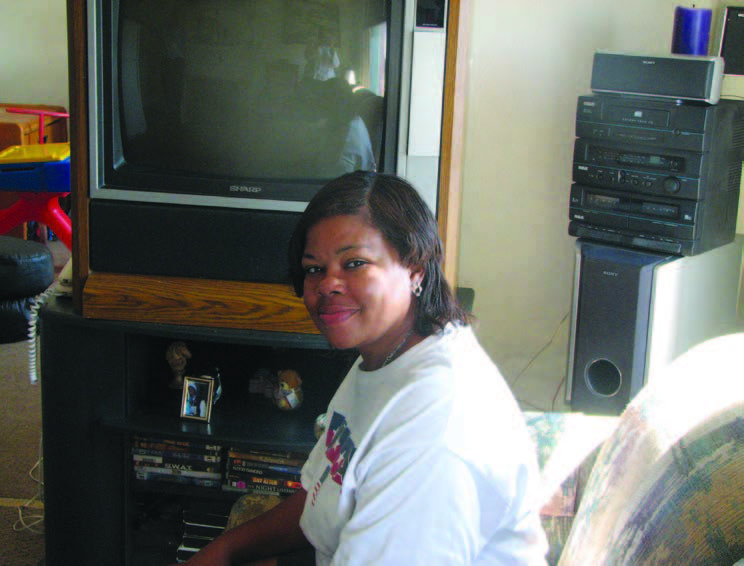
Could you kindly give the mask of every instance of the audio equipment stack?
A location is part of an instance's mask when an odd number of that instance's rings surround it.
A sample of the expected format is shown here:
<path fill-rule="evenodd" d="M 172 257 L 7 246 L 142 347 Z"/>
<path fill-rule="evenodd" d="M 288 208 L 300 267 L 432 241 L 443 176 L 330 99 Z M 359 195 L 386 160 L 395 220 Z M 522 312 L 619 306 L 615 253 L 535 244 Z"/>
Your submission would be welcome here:
<path fill-rule="evenodd" d="M 574 410 L 618 415 L 655 372 L 696 343 L 731 330 L 735 324 L 742 253 L 742 238 L 735 238 L 744 148 L 744 102 L 719 98 L 723 64 L 721 57 L 650 56 L 596 53 L 591 82 L 593 94 L 578 97 L 572 176 L 569 200 L 569 234 L 578 238 L 565 398 Z"/>
<path fill-rule="evenodd" d="M 593 95 L 579 96 L 577 105 L 572 187 L 570 191 L 569 235 L 615 245 L 682 256 L 699 254 L 732 241 L 735 235 L 744 148 L 744 102 L 718 99 L 720 80 L 711 78 L 721 76 L 722 65 L 717 57 L 699 58 L 672 56 L 666 58 L 596 54 L 592 80 Z M 679 97 L 675 98 L 666 83 L 678 84 Z M 687 83 L 679 82 L 677 74 L 686 75 Z"/>

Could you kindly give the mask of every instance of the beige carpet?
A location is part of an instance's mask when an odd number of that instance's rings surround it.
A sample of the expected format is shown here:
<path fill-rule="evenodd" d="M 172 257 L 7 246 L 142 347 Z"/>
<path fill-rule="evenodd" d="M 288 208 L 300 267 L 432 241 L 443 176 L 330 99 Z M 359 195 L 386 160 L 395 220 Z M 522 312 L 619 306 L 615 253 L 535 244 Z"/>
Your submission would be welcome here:
<path fill-rule="evenodd" d="M 28 342 L 20 342 L 9 344 L 0 344 L 0 398 L 4 400 L 5 409 L 0 417 L 0 564 L 7 566 L 34 566 L 43 563 L 44 551 L 43 521 L 38 522 L 43 515 L 43 506 L 39 500 L 42 490 L 39 482 L 43 480 L 39 466 L 41 434 L 41 385 L 29 383 Z M 21 515 L 18 508 L 28 502 L 28 507 L 23 509 Z"/>
<path fill-rule="evenodd" d="M 43 510 L 33 507 L 23 511 L 22 521 L 16 506 L 0 506 L 0 563 L 4 566 L 42 566 L 44 562 L 44 546 L 43 523 L 33 525 L 43 514 Z M 8 500 L 2 500 L 4 505 Z"/>
<path fill-rule="evenodd" d="M 0 417 L 0 498 L 31 498 L 37 491 L 37 485 L 28 474 L 40 457 L 41 427 L 41 384 L 30 384 L 29 371 L 28 342 L 19 342 L 10 344 L 0 344 L 0 360 L 2 360 L 2 372 L 0 383 L 0 394 L 6 408 Z"/>

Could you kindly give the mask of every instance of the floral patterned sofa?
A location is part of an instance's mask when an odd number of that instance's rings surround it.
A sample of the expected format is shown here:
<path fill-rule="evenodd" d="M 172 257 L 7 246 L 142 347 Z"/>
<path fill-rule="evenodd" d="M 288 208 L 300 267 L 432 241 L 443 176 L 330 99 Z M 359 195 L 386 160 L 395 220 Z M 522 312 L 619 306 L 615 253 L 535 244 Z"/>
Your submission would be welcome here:
<path fill-rule="evenodd" d="M 548 563 L 562 565 L 649 564 L 734 564 L 744 558 L 744 333 L 715 338 L 688 351 L 643 388 L 619 417 L 594 416 L 577 413 L 524 413 L 537 449 L 543 477 L 543 522 L 550 544 Z"/>

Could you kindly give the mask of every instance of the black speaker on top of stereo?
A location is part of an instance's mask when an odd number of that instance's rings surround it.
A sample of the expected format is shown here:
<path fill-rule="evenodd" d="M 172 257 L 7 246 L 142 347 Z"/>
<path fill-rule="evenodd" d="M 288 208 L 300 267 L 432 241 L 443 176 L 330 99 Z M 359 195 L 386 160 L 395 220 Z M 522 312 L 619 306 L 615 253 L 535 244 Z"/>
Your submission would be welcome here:
<path fill-rule="evenodd" d="M 619 415 L 643 386 L 644 381 L 654 270 L 656 266 L 669 260 L 672 256 L 660 255 L 623 248 L 590 243 L 579 240 L 577 244 L 577 265 L 574 292 L 574 309 L 569 347 L 568 388 L 572 410 L 593 414 Z"/>

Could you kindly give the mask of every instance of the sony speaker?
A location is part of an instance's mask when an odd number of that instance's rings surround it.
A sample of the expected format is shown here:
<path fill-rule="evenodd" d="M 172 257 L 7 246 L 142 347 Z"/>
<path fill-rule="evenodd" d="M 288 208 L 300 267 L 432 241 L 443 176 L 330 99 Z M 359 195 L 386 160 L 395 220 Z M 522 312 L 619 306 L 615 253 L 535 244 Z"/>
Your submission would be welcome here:
<path fill-rule="evenodd" d="M 744 244 L 744 235 L 737 235 L 733 242 L 693 256 L 681 257 L 661 255 L 580 240 L 576 241 L 576 261 L 566 383 L 566 400 L 575 411 L 599 414 L 619 414 L 643 387 L 657 379 L 672 362 L 695 345 L 714 337 L 740 331 L 740 322 L 737 314 Z"/>
<path fill-rule="evenodd" d="M 723 58 L 716 56 L 671 55 L 658 56 L 604 52 L 596 52 L 594 56 L 591 80 L 591 90 L 596 93 L 622 94 L 701 102 L 715 105 L 720 100 L 723 72 Z"/>
<path fill-rule="evenodd" d="M 725 10 L 723 20 L 723 26 L 719 48 L 719 54 L 724 61 L 724 74 L 729 75 L 744 75 L 744 7 L 738 7 L 728 6 Z"/>
<path fill-rule="evenodd" d="M 572 410 L 593 414 L 619 415 L 644 384 L 654 268 L 672 257 L 579 241 L 577 245 L 577 263 L 568 370 L 570 393 L 570 405 Z"/>

